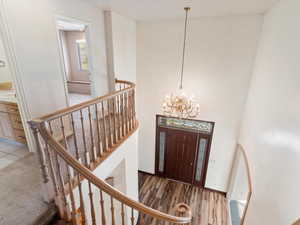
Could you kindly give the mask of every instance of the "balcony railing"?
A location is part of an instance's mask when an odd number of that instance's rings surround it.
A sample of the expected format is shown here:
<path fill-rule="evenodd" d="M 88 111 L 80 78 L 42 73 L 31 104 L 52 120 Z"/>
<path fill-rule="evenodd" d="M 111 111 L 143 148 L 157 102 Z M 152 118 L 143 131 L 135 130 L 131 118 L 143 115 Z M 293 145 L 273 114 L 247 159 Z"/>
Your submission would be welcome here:
<path fill-rule="evenodd" d="M 189 207 L 182 205 L 177 207 L 181 213 L 177 216 L 167 214 L 148 207 L 141 203 L 131 199 L 95 175 L 91 172 L 136 131 L 138 124 L 135 111 L 135 85 L 131 82 L 116 80 L 116 91 L 107 95 L 52 113 L 29 122 L 34 133 L 43 179 L 45 184 L 51 183 L 55 202 L 58 208 L 59 212 L 61 218 L 74 224 L 91 224 L 93 225 L 100 224 L 104 225 L 109 224 L 120 224 L 124 225 L 129 223 L 134 224 L 138 221 L 141 224 L 147 224 L 149 220 L 157 220 L 159 224 L 164 223 L 186 224 L 191 222 L 191 213 Z"/>
<path fill-rule="evenodd" d="M 232 224 L 244 225 L 246 216 L 251 199 L 253 191 L 252 181 L 250 169 L 250 164 L 248 159 L 247 154 L 242 145 L 238 144 L 236 148 L 236 151 L 232 167 L 231 178 L 229 184 L 229 188 L 227 196 L 229 202 L 229 206 Z"/>

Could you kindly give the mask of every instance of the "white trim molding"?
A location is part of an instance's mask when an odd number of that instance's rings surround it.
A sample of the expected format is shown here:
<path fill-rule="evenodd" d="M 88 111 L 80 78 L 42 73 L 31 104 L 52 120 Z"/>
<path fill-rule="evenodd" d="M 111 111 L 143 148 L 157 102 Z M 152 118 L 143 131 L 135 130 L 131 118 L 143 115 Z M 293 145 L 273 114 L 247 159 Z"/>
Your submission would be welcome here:
<path fill-rule="evenodd" d="M 18 105 L 20 112 L 24 128 L 28 146 L 30 152 L 35 152 L 35 145 L 34 140 L 27 121 L 31 120 L 31 113 L 26 100 L 24 89 L 22 81 L 22 75 L 23 73 L 21 69 L 18 65 L 18 59 L 15 53 L 14 41 L 11 34 L 9 27 L 8 20 L 6 13 L 6 6 L 4 0 L 0 0 L 0 29 L 1 33 L 0 33 L 3 43 L 7 59 L 7 65 L 10 71 L 12 79 L 17 95 Z"/>

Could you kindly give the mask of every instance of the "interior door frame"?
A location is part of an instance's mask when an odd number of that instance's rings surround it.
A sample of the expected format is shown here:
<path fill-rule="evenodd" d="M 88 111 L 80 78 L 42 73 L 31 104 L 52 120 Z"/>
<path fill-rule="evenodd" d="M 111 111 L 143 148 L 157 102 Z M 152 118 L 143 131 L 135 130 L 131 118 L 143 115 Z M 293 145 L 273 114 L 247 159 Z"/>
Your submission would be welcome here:
<path fill-rule="evenodd" d="M 54 19 L 55 19 L 57 37 L 58 47 L 59 56 L 60 60 L 60 64 L 62 76 L 62 81 L 64 86 L 65 94 L 66 104 L 68 107 L 70 106 L 68 88 L 67 79 L 64 60 L 63 52 L 62 48 L 60 35 L 58 23 L 59 20 L 65 21 L 70 23 L 81 24 L 85 26 L 86 27 L 85 31 L 85 35 L 86 39 L 88 56 L 89 68 L 89 74 L 91 85 L 90 84 L 91 92 L 91 97 L 95 97 L 94 73 L 93 68 L 93 63 L 91 51 L 91 45 L 92 47 L 91 38 L 91 23 L 77 19 L 58 15 L 56 15 Z"/>
<path fill-rule="evenodd" d="M 203 122 L 207 122 L 212 124 L 212 129 L 211 134 L 207 134 L 198 132 L 194 132 L 197 136 L 197 145 L 196 155 L 195 157 L 193 174 L 192 185 L 196 185 L 205 188 L 205 186 L 207 175 L 210 156 L 211 150 L 212 141 L 214 132 L 215 124 L 215 122 L 199 120 L 188 119 L 184 119 L 187 120 Z M 167 136 L 168 129 L 169 130 L 173 128 L 169 128 L 159 127 L 159 120 L 158 122 L 159 117 L 163 117 L 174 118 L 176 117 L 171 117 L 160 115 L 156 115 L 156 133 L 155 142 L 156 140 L 155 149 L 155 175 L 166 178 L 166 173 L 165 175 L 166 167 L 166 156 L 167 142 L 165 139 L 164 166 L 164 171 L 162 174 L 159 170 L 159 160 L 160 146 L 159 142 L 160 138 L 160 132 L 165 130 L 166 134 L 166 138 Z M 207 139 L 208 141 L 207 150 L 204 163 L 203 166 L 203 172 L 201 176 L 201 182 L 195 183 L 195 177 L 197 162 L 199 150 L 199 143 L 200 137 L 208 138 Z"/>
<path fill-rule="evenodd" d="M 0 1 L 0 35 L 3 42 L 3 46 L 5 51 L 6 59 L 7 57 L 7 65 L 9 69 L 14 87 L 16 91 L 17 96 L 16 97 L 18 101 L 18 106 L 24 128 L 28 148 L 30 152 L 36 152 L 36 147 L 35 140 L 31 131 L 30 127 L 27 122 L 32 118 L 30 110 L 26 98 L 23 84 L 22 80 L 22 76 L 23 72 L 18 63 L 18 59 L 16 53 L 15 46 L 9 26 L 9 22 L 8 17 L 6 13 L 6 4 L 4 1 Z"/>

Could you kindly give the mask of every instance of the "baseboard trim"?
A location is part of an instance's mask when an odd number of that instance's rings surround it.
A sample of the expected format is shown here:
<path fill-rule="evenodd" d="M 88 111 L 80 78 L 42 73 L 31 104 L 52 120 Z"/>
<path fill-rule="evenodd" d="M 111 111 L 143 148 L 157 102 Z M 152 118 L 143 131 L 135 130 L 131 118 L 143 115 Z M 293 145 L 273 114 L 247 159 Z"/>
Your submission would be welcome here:
<path fill-rule="evenodd" d="M 154 176 L 156 175 L 148 172 L 147 172 L 139 170 L 137 171 L 140 173 L 146 174 L 149 175 Z"/>

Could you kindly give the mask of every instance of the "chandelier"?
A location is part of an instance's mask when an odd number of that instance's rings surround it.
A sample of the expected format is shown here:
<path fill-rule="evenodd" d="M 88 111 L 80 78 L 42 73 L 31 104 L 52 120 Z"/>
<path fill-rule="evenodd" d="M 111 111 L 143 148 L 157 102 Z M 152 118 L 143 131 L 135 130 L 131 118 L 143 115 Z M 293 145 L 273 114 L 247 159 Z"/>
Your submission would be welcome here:
<path fill-rule="evenodd" d="M 200 106 L 194 102 L 193 96 L 188 97 L 183 91 L 181 94 L 173 95 L 175 94 L 167 95 L 165 97 L 163 105 L 163 111 L 165 115 L 169 116 L 173 116 L 181 118 L 194 118 L 198 116 L 200 110 Z"/>
<path fill-rule="evenodd" d="M 183 53 L 182 58 L 182 63 L 180 77 L 180 81 L 179 92 L 175 94 L 172 94 L 166 95 L 162 106 L 162 110 L 164 114 L 168 116 L 172 116 L 182 118 L 194 118 L 198 116 L 200 112 L 200 106 L 194 101 L 194 97 L 192 96 L 187 96 L 183 91 L 183 77 L 184 71 L 185 55 L 186 45 L 187 27 L 188 13 L 190 9 L 189 7 L 185 7 L 184 9 L 186 14 L 185 18 L 184 33 Z"/>

